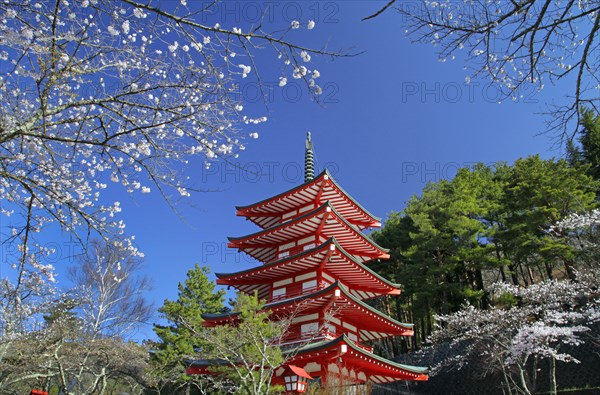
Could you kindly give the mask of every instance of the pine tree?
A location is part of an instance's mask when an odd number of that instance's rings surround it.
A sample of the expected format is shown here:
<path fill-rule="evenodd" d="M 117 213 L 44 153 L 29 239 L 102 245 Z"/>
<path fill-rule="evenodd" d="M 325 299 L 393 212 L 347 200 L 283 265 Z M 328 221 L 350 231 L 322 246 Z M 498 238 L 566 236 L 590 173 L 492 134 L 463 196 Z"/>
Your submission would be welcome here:
<path fill-rule="evenodd" d="M 428 184 L 420 196 L 412 196 L 403 212 L 392 214 L 381 231 L 374 233 L 373 237 L 381 245 L 391 249 L 391 261 L 375 265 L 374 268 L 393 281 L 403 285 L 404 293 L 394 301 L 397 319 L 415 323 L 415 342 L 409 348 L 417 348 L 432 332 L 435 314 L 448 314 L 459 310 L 465 301 L 484 310 L 489 304 L 489 283 L 511 280 L 514 285 L 528 285 L 556 277 L 575 278 L 574 269 L 578 253 L 566 235 L 550 232 L 552 225 L 571 213 L 587 211 L 595 207 L 597 184 L 585 171 L 584 167 L 574 167 L 564 160 L 543 160 L 538 155 L 517 160 L 513 166 L 501 163 L 491 167 L 482 164 L 459 170 L 455 178 Z"/>
<path fill-rule="evenodd" d="M 210 272 L 209 267 L 201 267 L 196 264 L 194 268 L 188 271 L 186 281 L 178 285 L 179 295 L 176 301 L 165 300 L 163 306 L 158 309 L 164 319 L 168 321 L 168 325 L 154 324 L 154 331 L 160 340 L 154 344 L 151 361 L 156 375 L 162 381 L 161 385 L 181 387 L 185 386 L 188 390 L 192 381 L 199 385 L 198 381 L 203 380 L 201 376 L 190 377 L 185 374 L 185 370 L 188 360 L 194 357 L 197 350 L 202 348 L 201 340 L 195 334 L 202 330 L 202 314 L 209 313 L 219 313 L 224 311 L 224 290 L 215 291 L 215 284 L 209 280 L 207 276 Z"/>
<path fill-rule="evenodd" d="M 583 109 L 581 112 L 581 118 L 579 134 L 579 139 L 580 147 L 575 146 L 572 141 L 567 147 L 568 159 L 573 166 L 581 165 L 587 166 L 587 173 L 596 180 L 600 180 L 600 115 L 589 109 Z"/>

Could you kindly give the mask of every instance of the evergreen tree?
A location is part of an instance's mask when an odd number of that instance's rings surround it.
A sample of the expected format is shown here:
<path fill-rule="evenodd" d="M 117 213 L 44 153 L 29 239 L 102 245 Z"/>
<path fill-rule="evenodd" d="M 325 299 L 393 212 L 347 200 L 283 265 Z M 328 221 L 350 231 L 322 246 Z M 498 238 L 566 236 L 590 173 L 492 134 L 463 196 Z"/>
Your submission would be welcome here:
<path fill-rule="evenodd" d="M 587 211 L 595 206 L 595 182 L 580 169 L 571 167 L 566 160 L 542 160 L 538 155 L 517 160 L 511 169 L 502 204 L 505 215 L 504 225 L 499 236 L 505 246 L 513 265 L 513 282 L 517 285 L 519 281 L 527 285 L 534 283 L 544 278 L 554 278 L 553 272 L 557 264 L 563 265 L 567 276 L 574 280 L 572 263 L 573 259 L 572 248 L 564 238 L 556 238 L 548 232 L 551 226 L 571 213 Z M 521 279 L 516 281 L 515 270 L 520 271 Z"/>
<path fill-rule="evenodd" d="M 202 348 L 201 340 L 194 334 L 202 330 L 202 314 L 209 313 L 219 313 L 224 311 L 224 290 L 215 291 L 215 284 L 209 280 L 207 276 L 210 271 L 208 267 L 201 267 L 196 264 L 194 268 L 188 271 L 186 281 L 178 285 L 179 295 L 176 301 L 166 300 L 159 311 L 170 324 L 166 325 L 154 324 L 154 331 L 160 340 L 154 344 L 151 361 L 161 386 L 174 386 L 178 387 L 185 386 L 188 392 L 192 383 L 198 386 L 202 386 L 202 376 L 189 377 L 185 373 L 187 360 L 194 357 L 198 349 Z"/>
<path fill-rule="evenodd" d="M 576 251 L 570 238 L 549 231 L 555 223 L 571 213 L 586 211 L 595 207 L 595 183 L 582 167 L 571 167 L 566 160 L 542 160 L 539 155 L 517 160 L 513 166 L 501 163 L 491 167 L 479 164 L 471 168 L 460 169 L 453 180 L 443 180 L 427 185 L 420 196 L 412 196 L 403 212 L 392 214 L 381 230 L 373 235 L 376 242 L 391 249 L 391 261 L 375 265 L 375 269 L 404 287 L 404 293 L 391 302 L 395 307 L 388 306 L 388 311 L 395 311 L 399 320 L 415 323 L 415 339 L 407 348 L 415 348 L 431 334 L 434 326 L 433 314 L 448 314 L 459 310 L 465 302 L 484 309 L 489 305 L 489 283 L 511 280 L 514 285 L 527 285 L 558 276 L 574 278 Z"/>
<path fill-rule="evenodd" d="M 590 109 L 583 109 L 581 112 L 581 118 L 579 134 L 579 140 L 580 146 L 576 147 L 571 140 L 567 148 L 567 154 L 569 162 L 575 166 L 582 165 L 587 166 L 588 174 L 592 176 L 595 180 L 600 180 L 600 115 Z"/>

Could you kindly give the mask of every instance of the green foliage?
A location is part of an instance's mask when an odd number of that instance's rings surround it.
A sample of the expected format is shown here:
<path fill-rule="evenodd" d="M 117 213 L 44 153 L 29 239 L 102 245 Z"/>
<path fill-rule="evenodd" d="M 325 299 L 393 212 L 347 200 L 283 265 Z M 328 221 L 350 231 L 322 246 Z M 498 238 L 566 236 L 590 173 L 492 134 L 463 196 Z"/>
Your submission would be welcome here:
<path fill-rule="evenodd" d="M 403 285 L 404 293 L 392 302 L 399 320 L 415 323 L 416 334 L 410 347 L 415 348 L 431 334 L 433 327 L 433 314 L 447 314 L 458 310 L 466 302 L 484 309 L 491 303 L 486 285 L 499 280 L 525 285 L 556 276 L 573 277 L 577 252 L 566 236 L 549 232 L 550 228 L 559 220 L 571 213 L 589 210 L 596 206 L 595 193 L 598 184 L 585 172 L 585 167 L 574 167 L 564 160 L 542 160 L 538 155 L 517 160 L 512 167 L 502 162 L 492 167 L 479 164 L 471 168 L 460 169 L 455 178 L 428 184 L 420 196 L 413 196 L 402 212 L 392 213 L 381 230 L 373 234 L 375 241 L 381 245 L 391 249 L 391 261 L 378 264 L 373 267 L 390 279 Z"/>
<path fill-rule="evenodd" d="M 518 300 L 513 294 L 509 293 L 503 293 L 499 295 L 497 295 L 494 299 L 494 304 L 496 307 L 503 308 L 509 308 L 516 305 L 518 302 Z"/>
<path fill-rule="evenodd" d="M 282 352 L 274 343 L 283 335 L 285 327 L 281 323 L 268 320 L 269 312 L 263 311 L 264 303 L 255 295 L 239 294 L 233 306 L 232 320 L 231 324 L 209 328 L 203 327 L 202 314 L 217 314 L 229 312 L 223 305 L 225 294 L 224 290 L 215 291 L 215 284 L 208 279 L 209 268 L 196 266 L 188 272 L 185 282 L 179 284 L 179 295 L 176 301 L 165 300 L 164 304 L 159 310 L 170 325 L 155 325 L 154 330 L 161 341 L 154 344 L 151 361 L 154 368 L 154 375 L 161 382 L 160 386 L 174 393 L 180 387 L 195 388 L 204 393 L 214 393 L 224 388 L 230 392 L 232 387 L 237 388 L 239 393 L 248 394 L 263 394 L 273 390 L 269 384 L 274 369 L 282 364 L 284 360 Z M 221 373 L 217 377 L 202 375 L 186 376 L 185 369 L 191 360 L 220 361 L 209 369 L 215 373 Z"/>
<path fill-rule="evenodd" d="M 236 312 L 231 317 L 235 319 L 231 324 L 208 328 L 203 334 L 203 339 L 205 346 L 202 351 L 202 358 L 221 360 L 222 364 L 210 369 L 220 373 L 239 387 L 237 393 L 250 395 L 277 392 L 277 389 L 270 386 L 270 381 L 275 369 L 284 363 L 284 356 L 282 351 L 276 344 L 285 333 L 285 323 L 269 320 L 270 311 L 264 309 L 264 302 L 255 295 L 239 293 L 232 309 Z"/>
<path fill-rule="evenodd" d="M 224 302 L 225 290 L 215 291 L 215 284 L 209 280 L 207 276 L 210 272 L 209 268 L 196 265 L 193 269 L 189 270 L 185 282 L 178 284 L 179 295 L 176 301 L 165 300 L 163 306 L 158 310 L 170 325 L 154 324 L 154 331 L 160 340 L 154 344 L 151 362 L 155 371 L 155 375 L 161 379 L 181 385 L 192 378 L 185 374 L 186 360 L 195 356 L 197 349 L 202 348 L 202 341 L 196 334 L 202 330 L 202 314 L 209 313 L 219 313 L 224 311 Z"/>
<path fill-rule="evenodd" d="M 566 275 L 571 278 L 575 278 L 570 263 L 573 259 L 573 248 L 562 238 L 556 238 L 547 231 L 551 226 L 570 213 L 586 211 L 595 206 L 595 196 L 596 184 L 580 169 L 571 167 L 567 161 L 542 160 L 537 155 L 527 158 L 517 160 L 512 168 L 502 203 L 505 214 L 505 222 L 501 232 L 500 239 L 515 264 L 531 267 L 543 265 L 548 277 L 553 278 L 552 262 L 560 261 L 565 265 Z M 535 279 L 530 276 L 524 283 L 532 283 Z"/>
<path fill-rule="evenodd" d="M 595 180 L 600 180 L 600 116 L 594 111 L 590 109 L 582 109 L 581 113 L 580 134 L 579 139 L 580 147 L 576 147 L 571 141 L 567 148 L 568 156 L 570 163 L 576 166 L 583 166 L 587 168 L 588 174 L 592 176 Z"/>
<path fill-rule="evenodd" d="M 59 328 L 61 332 L 68 330 L 71 334 L 77 332 L 80 325 L 81 325 L 81 321 L 74 310 L 78 304 L 77 300 L 70 297 L 66 297 L 54 305 L 47 314 L 43 315 L 44 322 L 47 329 L 54 329 Z"/>

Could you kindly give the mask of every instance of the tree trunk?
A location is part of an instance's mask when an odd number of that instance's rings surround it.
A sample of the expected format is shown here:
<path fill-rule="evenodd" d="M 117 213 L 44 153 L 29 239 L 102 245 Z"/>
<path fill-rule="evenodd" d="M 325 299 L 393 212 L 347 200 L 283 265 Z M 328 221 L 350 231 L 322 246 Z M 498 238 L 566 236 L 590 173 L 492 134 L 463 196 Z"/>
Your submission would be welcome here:
<path fill-rule="evenodd" d="M 571 262 L 565 259 L 564 262 L 564 264 L 568 278 L 573 281 L 577 280 L 576 279 L 576 278 Z"/>
<path fill-rule="evenodd" d="M 512 263 L 508 265 L 508 266 L 513 284 L 513 285 L 518 286 L 520 285 L 517 275 L 517 269 L 514 263 Z"/>
<path fill-rule="evenodd" d="M 531 378 L 530 383 L 531 381 L 531 390 L 533 394 L 537 393 L 537 382 L 538 362 L 538 357 L 534 357 L 532 364 L 532 369 Z"/>
<path fill-rule="evenodd" d="M 510 381 L 507 373 L 506 370 L 503 359 L 500 358 L 498 362 L 501 369 L 504 381 L 504 383 L 506 386 L 506 392 L 505 392 L 503 388 L 503 394 L 507 392 L 508 395 L 512 395 L 512 390 Z"/>
<path fill-rule="evenodd" d="M 535 282 L 535 281 L 532 269 L 531 270 L 531 266 L 529 266 L 528 265 L 527 270 L 529 276 L 530 284 L 534 284 Z"/>
<path fill-rule="evenodd" d="M 475 277 L 477 290 L 479 290 L 483 291 L 483 295 L 481 299 L 481 308 L 486 310 L 489 306 L 488 296 L 487 293 L 484 288 L 484 283 L 482 271 L 481 269 L 476 269 L 475 272 Z"/>
<path fill-rule="evenodd" d="M 552 269 L 548 262 L 545 262 L 544 264 L 546 271 L 546 273 L 548 277 L 548 279 L 552 280 L 553 278 Z"/>
<path fill-rule="evenodd" d="M 519 377 L 521 384 L 523 392 L 527 395 L 531 395 L 525 375 L 525 364 L 521 365 L 519 364 L 517 367 L 519 371 Z"/>
<path fill-rule="evenodd" d="M 549 370 L 550 384 L 550 390 L 549 394 L 552 395 L 556 395 L 557 393 L 556 372 L 556 362 L 554 358 L 552 357 L 551 356 L 549 362 L 550 366 Z"/>
<path fill-rule="evenodd" d="M 526 288 L 529 284 L 528 280 L 523 269 L 523 265 L 521 264 L 518 265 L 520 270 L 521 274 L 524 284 L 524 285 Z"/>
<path fill-rule="evenodd" d="M 504 281 L 504 284 L 507 280 L 506 275 L 504 269 L 506 267 L 502 266 L 501 265 L 499 269 L 502 280 L 503 283 Z"/>
<path fill-rule="evenodd" d="M 425 317 L 421 317 L 420 322 L 421 320 L 421 335 L 421 339 L 417 339 L 417 347 L 419 347 L 418 345 L 424 342 L 426 342 L 425 341 L 427 337 L 426 330 Z"/>
<path fill-rule="evenodd" d="M 426 341 L 427 337 L 431 336 L 432 330 L 431 309 L 429 304 L 429 300 L 426 300 L 425 304 L 426 324 L 426 335 L 423 341 Z"/>
<path fill-rule="evenodd" d="M 107 387 L 107 378 L 105 369 L 104 367 L 101 371 L 102 377 L 102 381 L 101 379 L 102 384 L 101 391 L 100 389 L 99 395 L 104 395 Z"/>

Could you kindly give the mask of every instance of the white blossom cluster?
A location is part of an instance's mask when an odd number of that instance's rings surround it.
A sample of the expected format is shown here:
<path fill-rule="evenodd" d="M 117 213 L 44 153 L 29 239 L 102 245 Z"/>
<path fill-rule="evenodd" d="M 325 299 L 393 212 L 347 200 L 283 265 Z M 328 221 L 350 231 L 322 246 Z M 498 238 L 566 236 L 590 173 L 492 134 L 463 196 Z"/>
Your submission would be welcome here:
<path fill-rule="evenodd" d="M 516 296 L 524 306 L 519 308 L 525 311 L 529 319 L 519 324 L 515 335 L 512 340 L 506 360 L 508 364 L 524 359 L 532 355 L 568 362 L 579 362 L 569 354 L 560 351 L 560 345 L 579 345 L 583 341 L 578 334 L 589 331 L 589 324 L 599 321 L 600 300 L 593 296 L 597 290 L 599 277 L 595 274 L 590 278 L 575 282 L 564 280 L 551 280 L 525 287 L 519 287 L 508 284 L 495 284 L 494 293 L 507 293 Z M 590 299 L 582 303 L 581 298 L 587 299 L 589 295 Z M 531 317 L 538 317 L 538 320 L 531 320 Z"/>
<path fill-rule="evenodd" d="M 3 243 L 16 245 L 21 257 L 14 263 L 19 278 L 26 274 L 31 284 L 19 282 L 14 287 L 33 287 L 35 282 L 54 281 L 53 268 L 42 263 L 48 252 L 36 241 L 41 231 L 53 222 L 83 242 L 92 235 L 99 235 L 106 239 L 116 238 L 131 253 L 141 255 L 125 232 L 125 223 L 118 217 L 122 207 L 119 201 L 105 201 L 103 190 L 119 186 L 129 193 L 159 193 L 166 198 L 189 196 L 194 188 L 182 175 L 182 166 L 195 163 L 206 166 L 219 158 L 237 156 L 244 148 L 244 137 L 259 138 L 255 130 L 244 130 L 266 121 L 266 117 L 246 114 L 237 90 L 239 79 L 249 77 L 258 79 L 255 58 L 257 51 L 269 51 L 288 73 L 306 78 L 307 88 L 317 93 L 321 90 L 314 81 L 320 73 L 305 68 L 313 55 L 323 53 L 286 41 L 285 33 L 300 27 L 293 24 L 278 36 L 248 27 L 207 26 L 198 18 L 199 4 L 98 0 L 47 1 L 24 0 L 0 3 L 0 213 L 4 218 L 2 232 L 10 234 Z M 307 30 L 314 28 L 315 22 L 308 22 Z"/>
<path fill-rule="evenodd" d="M 594 208 L 594 210 L 580 214 L 578 213 L 573 213 L 568 216 L 554 225 L 551 230 L 555 231 L 555 232 L 563 230 L 575 230 L 587 228 L 597 227 L 600 223 L 600 210 Z"/>
<path fill-rule="evenodd" d="M 408 19 L 409 24 L 407 34 L 416 35 L 420 41 L 430 43 L 439 48 L 439 60 L 443 62 L 457 58 L 468 59 L 470 74 L 464 79 L 468 84 L 474 75 L 485 74 L 504 88 L 505 95 L 515 101 L 532 92 L 527 86 L 540 90 L 548 83 L 554 83 L 573 71 L 577 78 L 574 95 L 581 104 L 587 101 L 597 102 L 600 77 L 598 73 L 600 62 L 597 52 L 598 44 L 593 41 L 598 36 L 592 33 L 598 28 L 600 7 L 597 1 L 589 0 L 572 1 L 566 0 L 539 0 L 516 2 L 500 0 L 480 1 L 465 0 L 461 1 L 445 0 L 435 1 L 427 0 L 418 6 L 399 9 Z M 580 109 L 575 105 L 575 113 Z"/>
<path fill-rule="evenodd" d="M 553 358 L 558 361 L 580 363 L 577 359 L 565 352 L 561 352 L 557 344 L 561 344 L 577 346 L 583 343 L 582 339 L 579 337 L 579 333 L 590 331 L 589 327 L 582 325 L 572 325 L 562 326 L 556 324 L 560 324 L 576 322 L 582 318 L 581 314 L 572 312 L 568 313 L 561 313 L 551 312 L 547 320 L 534 322 L 530 325 L 525 326 L 519 329 L 512 342 L 509 354 L 507 358 L 507 363 L 519 362 L 524 356 L 535 355 L 545 358 Z"/>
<path fill-rule="evenodd" d="M 37 331 L 43 329 L 43 318 L 42 314 L 47 313 L 59 300 L 63 299 L 61 294 L 54 284 L 49 283 L 38 276 L 37 278 L 23 279 L 25 282 L 24 287 L 29 287 L 29 291 L 25 293 L 19 292 L 17 285 L 5 278 L 0 278 L 0 344 L 5 344 L 10 341 L 14 340 L 18 341 L 21 336 L 32 331 Z M 2 354 L 2 347 L 0 347 L 0 357 Z"/>
<path fill-rule="evenodd" d="M 509 307 L 499 307 L 483 310 L 467 305 L 454 314 L 436 316 L 437 329 L 431 338 L 435 343 L 449 341 L 454 345 L 460 345 L 464 348 L 461 354 L 434 367 L 434 373 L 449 363 L 459 368 L 465 366 L 474 354 L 501 369 L 513 366 L 523 366 L 529 358 L 551 358 L 566 362 L 579 362 L 561 347 L 565 345 L 575 346 L 584 343 L 581 334 L 590 330 L 590 325 L 600 322 L 600 299 L 598 295 L 598 287 L 600 283 L 600 270 L 591 270 L 579 275 L 577 282 L 565 280 L 550 280 L 524 287 L 505 283 L 495 283 L 491 289 L 494 296 L 512 295 L 519 303 Z"/>
<path fill-rule="evenodd" d="M 596 209 L 582 213 L 572 213 L 549 228 L 548 234 L 558 238 L 567 238 L 575 251 L 579 254 L 581 258 L 588 257 L 589 264 L 593 266 L 596 262 L 596 257 L 600 247 L 600 241 L 598 233 L 600 222 L 600 210 Z"/>

